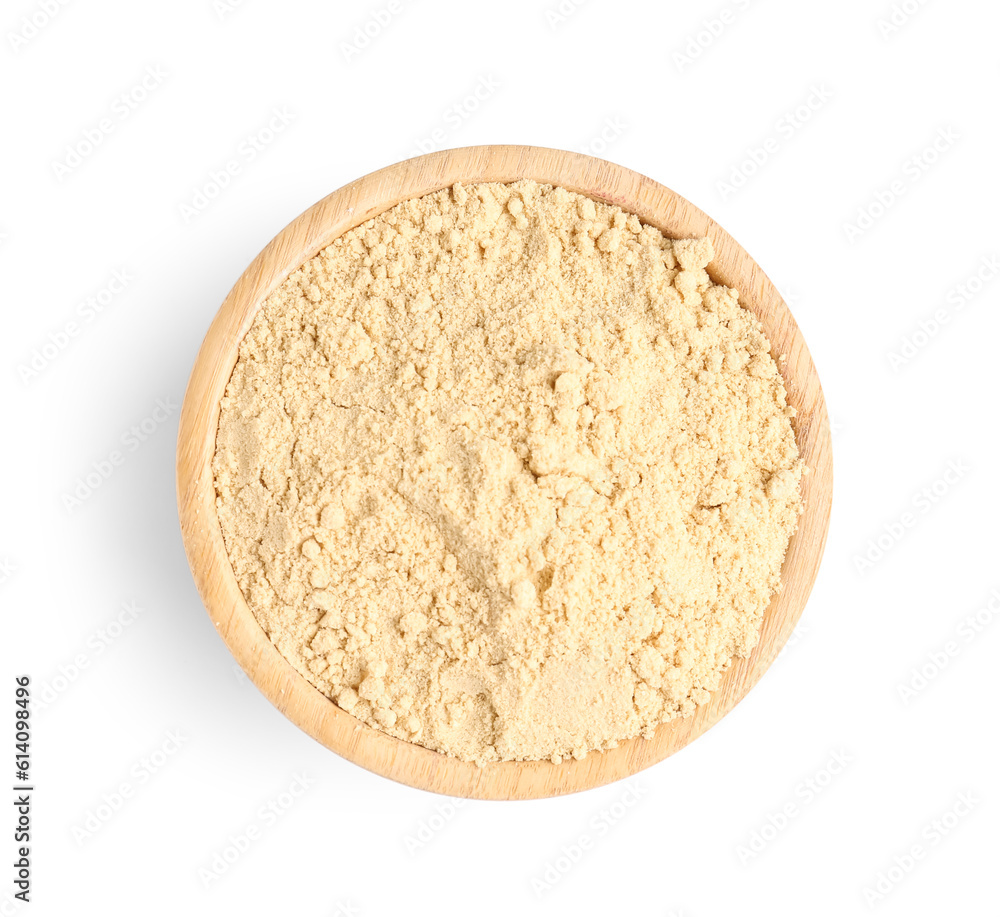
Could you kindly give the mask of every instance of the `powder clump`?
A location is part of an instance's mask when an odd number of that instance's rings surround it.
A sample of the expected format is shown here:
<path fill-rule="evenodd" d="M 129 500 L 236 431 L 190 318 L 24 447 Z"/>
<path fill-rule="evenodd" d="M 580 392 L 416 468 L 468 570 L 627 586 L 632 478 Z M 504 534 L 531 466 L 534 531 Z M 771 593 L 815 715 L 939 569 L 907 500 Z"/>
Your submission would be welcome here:
<path fill-rule="evenodd" d="M 256 618 L 282 654 L 316 687 L 359 720 L 400 738 L 471 761 L 560 759 L 610 747 L 693 710 L 708 699 L 732 659 L 753 649 L 801 508 L 799 460 L 783 383 L 762 328 L 729 288 L 713 284 L 705 269 L 714 255 L 708 239 L 671 240 L 622 210 L 549 185 L 525 181 L 455 187 L 400 204 L 341 237 L 298 269 L 267 299 L 243 341 L 221 408 L 214 471 L 222 531 L 238 582 Z"/>

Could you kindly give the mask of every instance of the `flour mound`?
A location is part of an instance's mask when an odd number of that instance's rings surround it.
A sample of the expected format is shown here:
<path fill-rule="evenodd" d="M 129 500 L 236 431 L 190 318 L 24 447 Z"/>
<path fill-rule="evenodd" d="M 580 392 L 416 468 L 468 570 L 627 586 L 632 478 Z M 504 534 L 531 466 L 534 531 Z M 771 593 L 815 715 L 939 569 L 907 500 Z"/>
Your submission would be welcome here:
<path fill-rule="evenodd" d="M 244 340 L 222 404 L 214 471 L 223 536 L 241 589 L 264 631 L 293 666 L 346 712 L 392 735 L 470 761 L 552 759 L 613 747 L 707 701 L 732 659 L 753 649 L 800 511 L 800 464 L 783 383 L 759 321 L 739 305 L 736 291 L 712 283 L 705 269 L 714 255 L 708 239 L 671 240 L 622 211 L 559 188 L 523 181 L 452 188 L 401 204 L 343 236 L 292 274 L 265 302 Z"/>

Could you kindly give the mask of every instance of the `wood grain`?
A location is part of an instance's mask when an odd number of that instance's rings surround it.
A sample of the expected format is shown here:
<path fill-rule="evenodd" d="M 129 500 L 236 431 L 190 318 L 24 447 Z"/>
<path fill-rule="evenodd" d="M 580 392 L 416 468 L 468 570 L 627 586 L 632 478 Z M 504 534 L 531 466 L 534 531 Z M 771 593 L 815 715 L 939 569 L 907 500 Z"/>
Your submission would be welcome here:
<path fill-rule="evenodd" d="M 581 154 L 522 146 L 482 146 L 433 153 L 374 172 L 330 194 L 290 223 L 258 256 L 238 280 L 210 326 L 193 369 L 181 412 L 177 459 L 177 483 L 180 521 L 188 559 L 204 604 L 224 641 L 258 689 L 288 718 L 328 748 L 371 771 L 418 788 L 456 796 L 497 799 L 528 799 L 580 791 L 632 775 L 679 750 L 724 717 L 762 676 L 791 633 L 803 609 L 817 573 L 826 538 L 832 494 L 832 464 L 829 425 L 820 383 L 805 343 L 792 316 L 770 280 L 742 248 L 712 219 L 671 190 L 631 170 Z M 692 716 L 662 724 L 651 740 L 633 739 L 608 752 L 590 754 L 583 761 L 501 763 L 478 767 L 389 736 L 360 723 L 315 689 L 287 663 L 262 631 L 242 596 L 227 556 L 217 515 L 211 470 L 221 398 L 237 358 L 238 348 L 261 303 L 291 272 L 341 234 L 406 199 L 419 197 L 458 182 L 508 182 L 524 178 L 561 186 L 623 208 L 672 237 L 710 236 L 716 255 L 708 270 L 714 280 L 738 289 L 741 303 L 761 319 L 772 345 L 772 355 L 788 357 L 781 365 L 790 403 L 799 410 L 793 424 L 800 452 L 809 470 L 803 481 L 805 508 L 782 569 L 783 587 L 767 609 L 758 646 L 750 656 L 735 660 L 711 700 Z"/>

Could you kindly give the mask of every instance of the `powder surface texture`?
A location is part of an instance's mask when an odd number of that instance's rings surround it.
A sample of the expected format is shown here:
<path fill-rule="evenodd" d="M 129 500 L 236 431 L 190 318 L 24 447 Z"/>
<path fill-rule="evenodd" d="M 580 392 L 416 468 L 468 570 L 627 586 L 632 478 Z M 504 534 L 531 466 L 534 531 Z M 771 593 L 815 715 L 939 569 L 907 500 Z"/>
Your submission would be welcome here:
<path fill-rule="evenodd" d="M 733 658 L 753 649 L 800 511 L 801 468 L 782 380 L 759 322 L 705 272 L 714 254 L 708 239 L 669 240 L 634 216 L 560 188 L 523 181 L 455 187 L 399 205 L 345 235 L 299 268 L 267 299 L 243 341 L 221 408 L 214 469 L 220 522 L 237 580 L 257 620 L 285 658 L 315 686 L 357 719 L 400 738 L 470 761 L 560 759 L 611 747 L 705 703 Z"/>

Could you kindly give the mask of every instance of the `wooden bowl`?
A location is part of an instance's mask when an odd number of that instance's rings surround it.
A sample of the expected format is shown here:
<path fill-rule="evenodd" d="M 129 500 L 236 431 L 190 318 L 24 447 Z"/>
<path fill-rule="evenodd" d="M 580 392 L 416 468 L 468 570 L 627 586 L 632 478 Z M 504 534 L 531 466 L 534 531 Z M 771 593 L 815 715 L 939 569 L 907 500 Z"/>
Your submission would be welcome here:
<path fill-rule="evenodd" d="M 525 146 L 482 146 L 433 153 L 384 168 L 335 191 L 296 218 L 267 245 L 238 280 L 210 326 L 191 374 L 180 418 L 177 471 L 180 522 L 189 563 L 206 608 L 230 651 L 261 692 L 289 719 L 328 748 L 371 771 L 417 788 L 463 797 L 514 799 L 546 797 L 592 788 L 632 775 L 682 748 L 726 715 L 761 677 L 788 638 L 800 616 L 817 573 L 827 533 L 832 487 L 830 431 L 822 391 L 810 354 L 790 312 L 770 280 L 735 240 L 708 216 L 668 188 L 621 166 L 580 154 Z M 716 254 L 708 270 L 714 281 L 737 289 L 741 303 L 760 319 L 771 342 L 773 356 L 787 355 L 780 366 L 791 404 L 799 410 L 792 423 L 800 452 L 810 471 L 803 478 L 804 511 L 782 567 L 782 586 L 765 613 L 760 641 L 748 658 L 735 658 L 714 695 L 691 716 L 661 724 L 652 739 L 632 738 L 615 749 L 561 762 L 495 763 L 480 767 L 384 734 L 353 718 L 306 681 L 280 654 L 260 627 L 242 595 L 229 560 L 217 516 L 212 464 L 222 397 L 238 356 L 238 349 L 262 302 L 289 274 L 344 233 L 406 199 L 417 198 L 459 182 L 512 182 L 523 178 L 556 185 L 617 206 L 675 238 L 708 235 Z"/>

